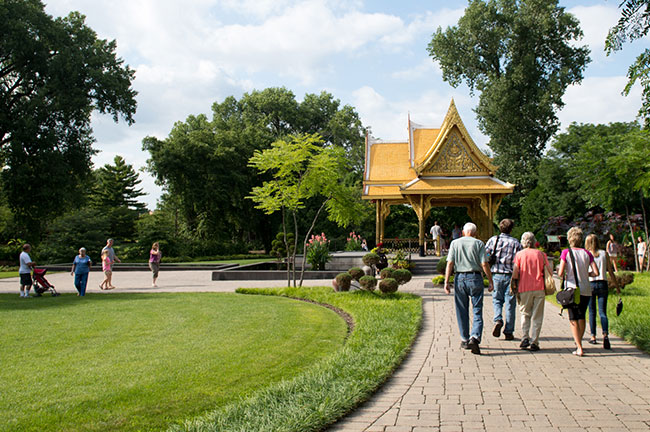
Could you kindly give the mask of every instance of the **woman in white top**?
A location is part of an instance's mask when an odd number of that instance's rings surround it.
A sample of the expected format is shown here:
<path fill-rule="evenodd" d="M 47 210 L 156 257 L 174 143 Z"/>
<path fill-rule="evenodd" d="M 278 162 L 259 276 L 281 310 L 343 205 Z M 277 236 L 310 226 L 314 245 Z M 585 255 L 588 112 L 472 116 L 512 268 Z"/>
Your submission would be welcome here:
<path fill-rule="evenodd" d="M 609 239 L 606 245 L 606 250 L 611 259 L 611 263 L 613 266 L 615 272 L 618 272 L 616 259 L 618 254 L 619 246 L 613 234 L 609 232 Z"/>
<path fill-rule="evenodd" d="M 594 234 L 591 234 L 586 237 L 585 246 L 587 251 L 591 252 L 594 257 L 594 261 L 599 271 L 599 276 L 589 278 L 591 283 L 592 293 L 589 303 L 589 320 L 591 335 L 590 344 L 597 344 L 596 335 L 597 330 L 596 319 L 596 313 L 598 309 L 603 335 L 603 345 L 605 349 L 612 349 L 608 336 L 607 299 L 608 301 L 608 284 L 606 274 L 608 271 L 619 295 L 620 290 L 608 253 L 600 249 L 598 237 Z"/>
<path fill-rule="evenodd" d="M 591 296 L 591 285 L 588 277 L 597 277 L 599 274 L 592 254 L 581 247 L 583 243 L 583 231 L 577 227 L 573 227 L 568 231 L 567 236 L 570 248 L 563 251 L 561 255 L 561 260 L 558 272 L 559 277 L 565 276 L 567 287 L 572 288 L 579 287 L 580 291 L 580 299 L 579 303 L 572 307 L 568 307 L 570 326 L 571 324 L 572 335 L 576 344 L 576 349 L 573 354 L 579 356 L 583 356 L 582 338 L 584 334 L 586 326 L 586 312 Z M 576 270 L 578 281 L 575 280 L 571 254 L 572 254 L 575 261 Z"/>
<path fill-rule="evenodd" d="M 643 241 L 642 237 L 638 237 L 637 242 L 637 252 L 639 264 L 639 271 L 642 272 L 643 270 L 644 258 L 646 251 L 646 245 L 645 241 Z"/>

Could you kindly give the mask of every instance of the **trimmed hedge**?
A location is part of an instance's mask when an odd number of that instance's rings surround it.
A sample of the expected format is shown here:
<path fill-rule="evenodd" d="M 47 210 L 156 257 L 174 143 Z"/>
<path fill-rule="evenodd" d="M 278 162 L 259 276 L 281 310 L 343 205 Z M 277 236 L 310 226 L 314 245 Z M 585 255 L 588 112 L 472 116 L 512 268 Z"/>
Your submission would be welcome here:
<path fill-rule="evenodd" d="M 399 283 L 393 278 L 384 278 L 386 279 L 382 279 L 379 283 L 379 288 L 382 293 L 387 294 L 393 293 L 397 291 Z"/>
<path fill-rule="evenodd" d="M 364 290 L 370 291 L 374 291 L 375 288 L 377 284 L 377 279 L 373 276 L 372 276 L 367 275 L 360 278 L 359 282 L 361 286 Z"/>

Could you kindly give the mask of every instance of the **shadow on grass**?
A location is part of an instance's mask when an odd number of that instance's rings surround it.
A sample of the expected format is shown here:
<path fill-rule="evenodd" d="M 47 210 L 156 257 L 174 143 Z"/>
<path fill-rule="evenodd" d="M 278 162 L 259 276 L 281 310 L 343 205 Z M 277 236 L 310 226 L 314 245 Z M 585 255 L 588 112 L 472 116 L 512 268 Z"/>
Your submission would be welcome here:
<path fill-rule="evenodd" d="M 90 293 L 83 297 L 72 294 L 65 293 L 53 298 L 50 294 L 44 294 L 39 297 L 32 297 L 28 299 L 21 298 L 16 294 L 0 294 L 0 311 L 17 310 L 38 310 L 48 308 L 52 308 L 75 307 L 90 301 L 95 302 L 133 301 L 144 300 L 156 297 L 157 293 L 127 293 L 105 294 Z"/>

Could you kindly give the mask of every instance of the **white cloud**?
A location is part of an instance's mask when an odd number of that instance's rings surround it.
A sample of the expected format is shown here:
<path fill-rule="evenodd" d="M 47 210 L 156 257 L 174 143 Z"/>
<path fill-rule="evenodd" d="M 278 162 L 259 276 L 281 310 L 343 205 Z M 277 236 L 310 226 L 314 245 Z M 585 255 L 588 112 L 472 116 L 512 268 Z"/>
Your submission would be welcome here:
<path fill-rule="evenodd" d="M 641 103 L 641 91 L 638 86 L 633 89 L 629 96 L 622 96 L 621 92 L 627 81 L 626 76 L 617 76 L 613 77 L 589 77 L 584 79 L 581 85 L 575 85 L 568 88 L 563 98 L 565 106 L 559 114 L 562 130 L 566 129 L 572 122 L 583 123 L 606 124 L 612 122 L 629 122 L 635 119 Z"/>
<path fill-rule="evenodd" d="M 372 87 L 365 86 L 353 91 L 353 103 L 360 115 L 364 125 L 369 126 L 375 138 L 390 140 L 406 140 L 408 136 L 407 124 L 409 115 L 413 122 L 437 128 L 442 124 L 452 98 L 454 99 L 457 108 L 466 127 L 470 132 L 472 139 L 483 149 L 488 140 L 478 129 L 473 110 L 475 103 L 467 94 L 451 89 L 442 92 L 434 89 L 425 91 L 418 95 L 397 100 L 389 100 Z"/>

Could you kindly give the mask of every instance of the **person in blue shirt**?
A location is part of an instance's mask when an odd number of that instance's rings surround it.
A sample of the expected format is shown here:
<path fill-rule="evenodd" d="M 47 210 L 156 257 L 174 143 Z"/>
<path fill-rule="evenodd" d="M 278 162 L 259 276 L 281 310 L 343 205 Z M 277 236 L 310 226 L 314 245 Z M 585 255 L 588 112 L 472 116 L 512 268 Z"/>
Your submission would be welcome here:
<path fill-rule="evenodd" d="M 78 296 L 85 296 L 86 289 L 88 278 L 89 272 L 92 265 L 92 261 L 86 254 L 86 249 L 82 247 L 79 250 L 79 255 L 75 257 L 73 262 L 71 271 L 71 275 L 74 275 L 74 284 L 78 292 Z"/>

